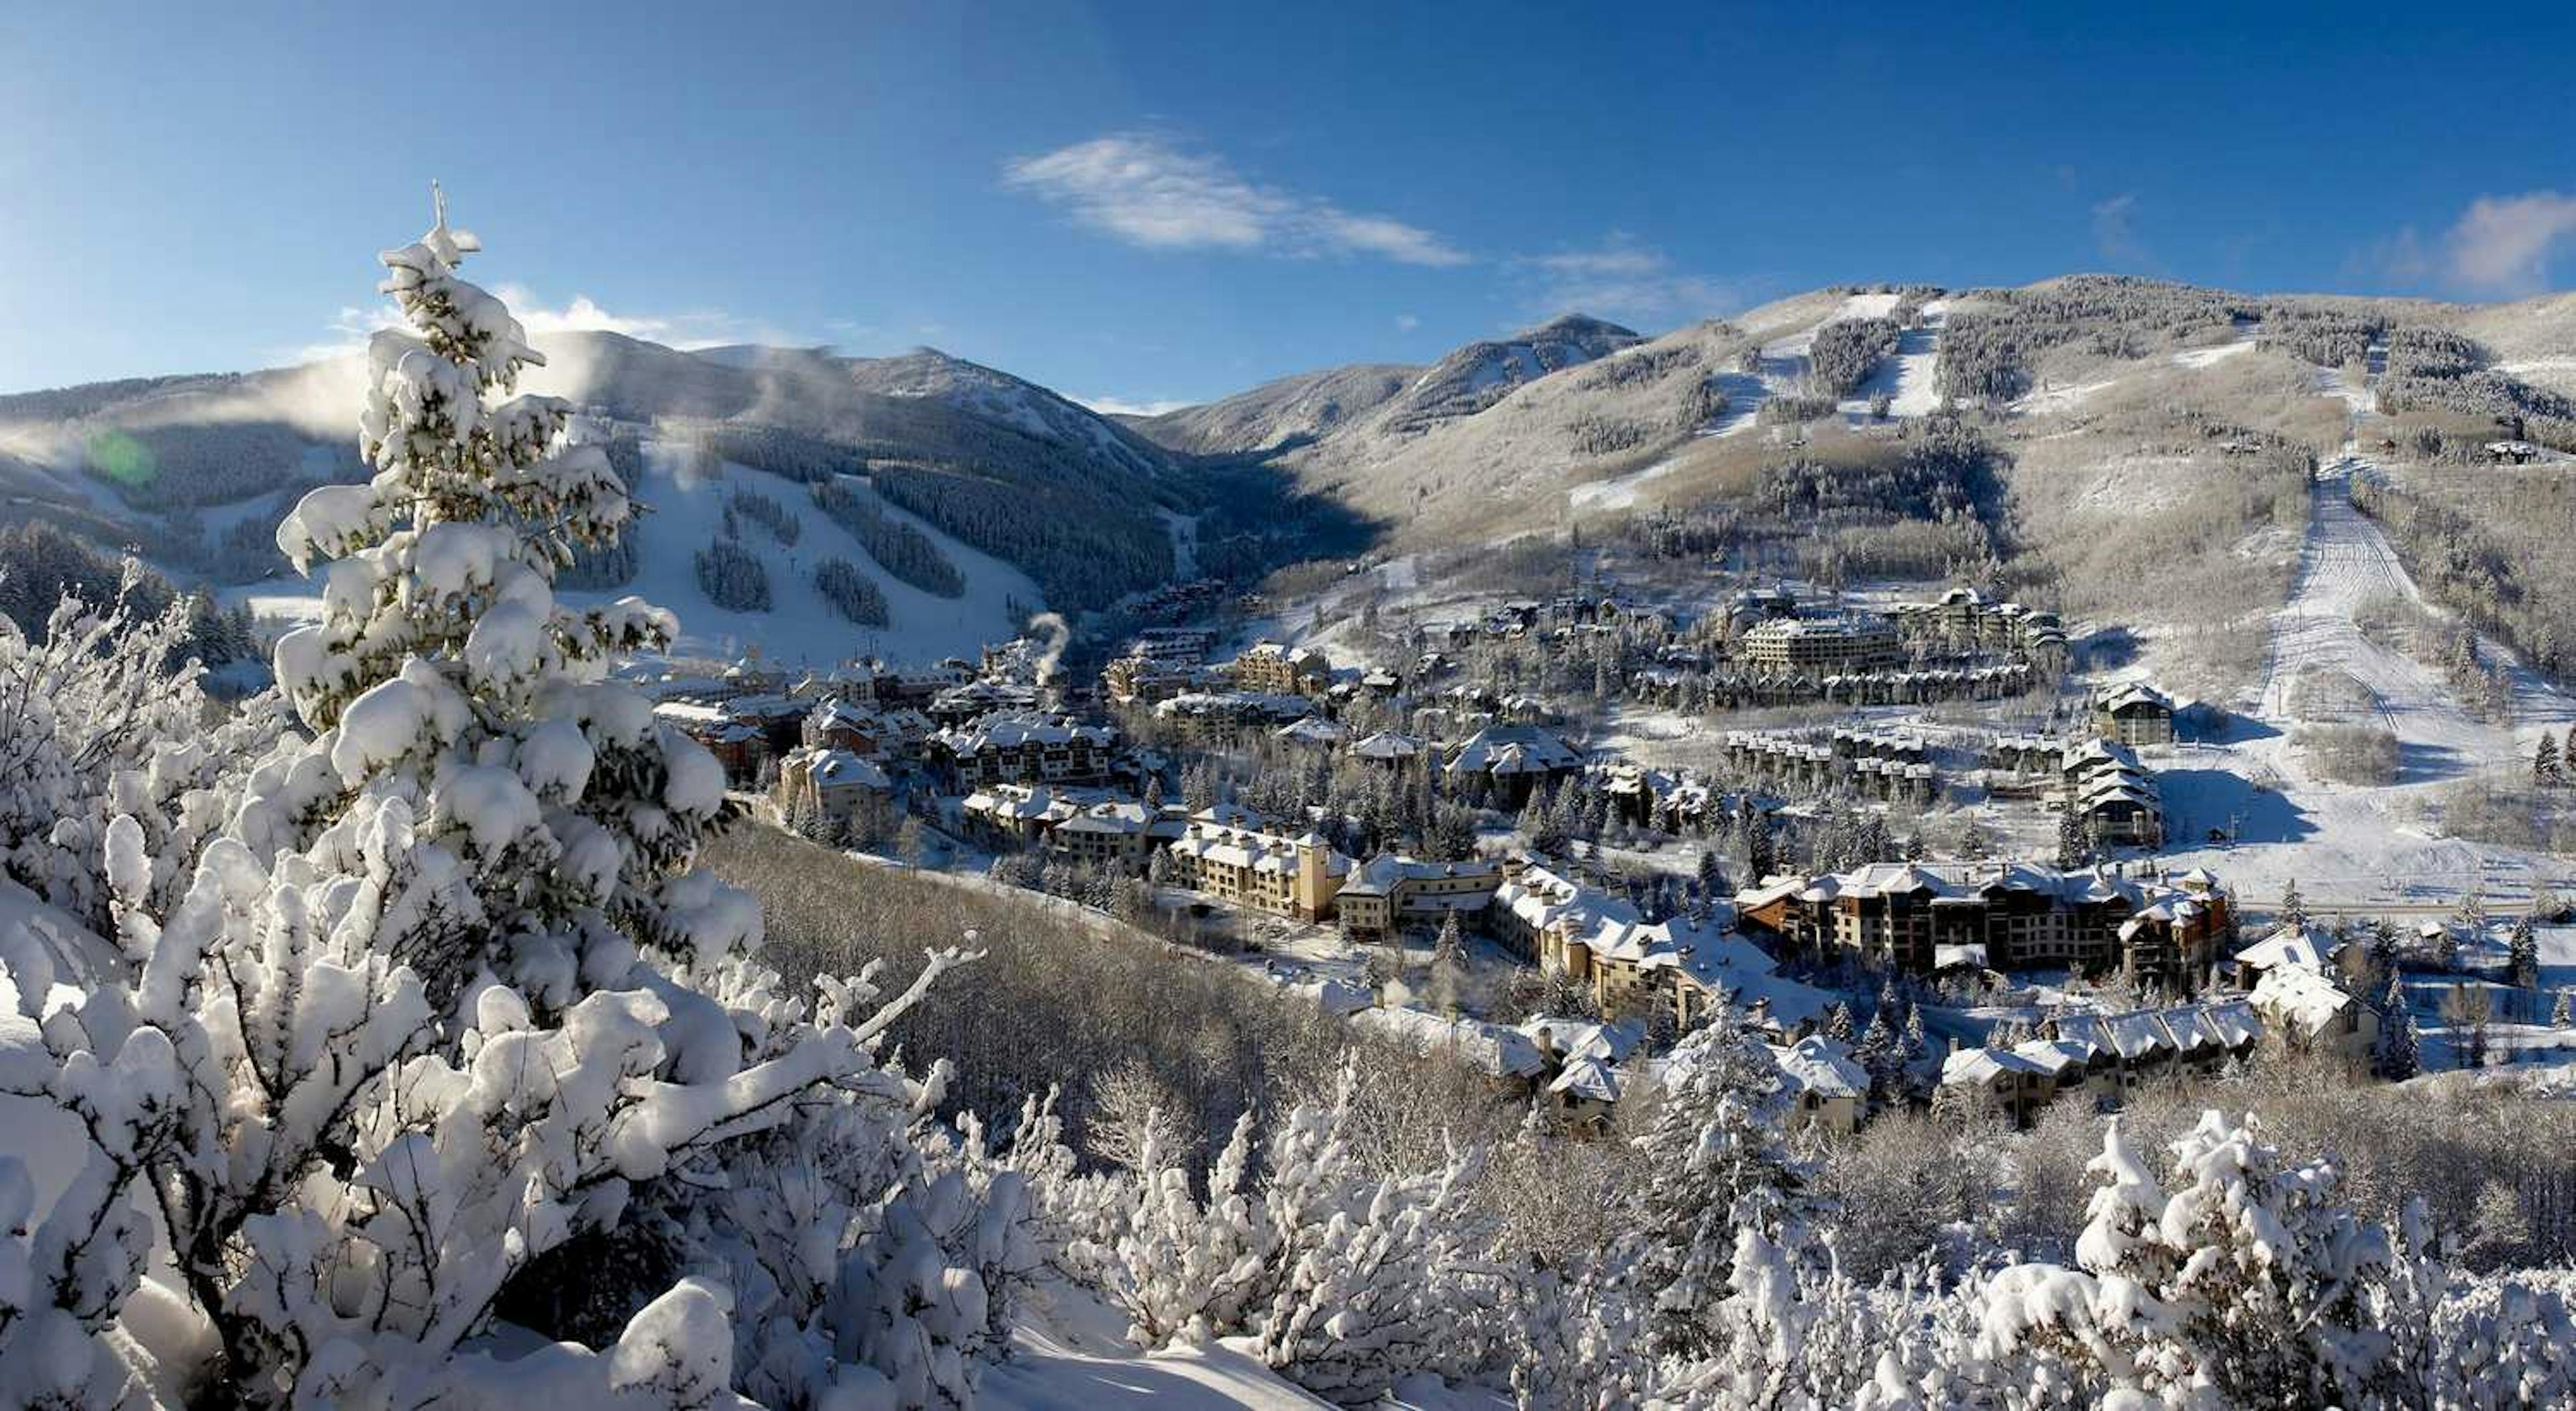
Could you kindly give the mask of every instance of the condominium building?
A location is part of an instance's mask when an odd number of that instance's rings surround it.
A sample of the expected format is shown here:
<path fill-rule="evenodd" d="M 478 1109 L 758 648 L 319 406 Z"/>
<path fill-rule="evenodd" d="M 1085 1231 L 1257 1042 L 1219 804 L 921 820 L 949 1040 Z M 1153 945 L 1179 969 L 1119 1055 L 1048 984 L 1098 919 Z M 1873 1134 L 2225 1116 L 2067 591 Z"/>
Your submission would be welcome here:
<path fill-rule="evenodd" d="M 1336 906 L 1345 936 L 1354 944 L 1392 943 L 1405 929 L 1435 927 L 1449 914 L 1458 914 L 1471 924 L 1479 919 L 1504 879 L 1503 864 L 1493 860 L 1434 862 L 1384 853 L 1354 866 L 1337 895 Z"/>
<path fill-rule="evenodd" d="M 1897 666 L 1905 659 L 1897 630 L 1884 619 L 1861 613 L 1841 613 L 1825 616 L 1770 618 L 1750 626 L 1734 644 L 1737 659 L 1758 668 L 1798 675 L 1823 675 Z"/>
<path fill-rule="evenodd" d="M 1311 831 L 1295 840 L 1246 828 L 1231 828 L 1193 818 L 1185 835 L 1169 848 L 1173 884 L 1203 892 L 1229 903 L 1313 922 L 1329 915 L 1354 864 Z"/>
<path fill-rule="evenodd" d="M 2119 876 L 2104 868 L 2066 872 L 2024 864 L 1992 863 L 1955 865 L 1875 864 L 1842 874 L 1779 878 L 1737 894 L 1739 923 L 1769 931 L 1811 952 L 1852 954 L 1866 962 L 1923 974 L 1957 965 L 1996 969 L 2067 968 L 2091 975 L 2117 972 L 2191 993 L 2207 979 L 2229 925 L 2229 896 L 2205 872 L 2172 883 Z"/>

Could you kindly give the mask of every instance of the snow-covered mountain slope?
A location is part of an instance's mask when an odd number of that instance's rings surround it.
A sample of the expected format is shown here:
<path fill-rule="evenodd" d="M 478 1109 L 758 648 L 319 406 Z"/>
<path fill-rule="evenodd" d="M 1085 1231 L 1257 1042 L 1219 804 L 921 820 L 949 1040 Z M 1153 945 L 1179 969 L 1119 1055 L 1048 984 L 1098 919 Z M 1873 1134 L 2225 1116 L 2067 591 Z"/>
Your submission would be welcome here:
<path fill-rule="evenodd" d="M 1221 400 L 1128 421 L 1128 426 L 1169 449 L 1195 454 L 1222 454 L 1264 450 L 1322 439 L 1353 424 L 1401 393 L 1424 373 L 1424 368 L 1403 364 L 1361 364 L 1284 377 Z"/>
<path fill-rule="evenodd" d="M 1426 368 L 1366 363 L 1282 378 L 1219 401 L 1137 422 L 1137 429 L 1176 449 L 1215 456 L 1318 442 L 1352 442 L 1344 459 L 1372 460 L 1395 445 L 1487 410 L 1519 390 L 1558 372 L 1590 363 L 1644 341 L 1629 329 L 1581 314 L 1567 314 L 1504 339 L 1479 341 L 1459 347 Z"/>
<path fill-rule="evenodd" d="M 1581 314 L 1569 314 L 1502 340 L 1479 341 L 1453 351 L 1422 373 L 1369 420 L 1372 427 L 1384 434 L 1408 436 L 1483 411 L 1516 391 L 1557 372 L 1589 363 L 1644 341 L 1634 331 Z"/>
<path fill-rule="evenodd" d="M 733 347 L 702 355 L 620 335 L 579 331 L 538 339 L 548 365 L 526 372 L 519 390 L 568 398 L 625 436 L 714 437 L 729 457 L 801 480 L 889 465 L 904 479 L 902 503 L 944 527 L 944 538 L 1018 566 L 1021 602 L 1087 607 L 1169 580 L 1176 559 L 1163 511 L 1196 511 L 1197 490 L 1172 453 L 1072 402 L 1016 377 L 928 350 L 886 359 L 843 359 L 818 350 Z M 278 568 L 253 520 L 276 517 L 283 501 L 311 484 L 360 477 L 353 435 L 363 361 L 353 354 L 295 368 L 237 375 L 142 379 L 0 398 L 0 520 L 45 519 L 110 552 L 134 546 L 173 579 L 240 589 Z"/>

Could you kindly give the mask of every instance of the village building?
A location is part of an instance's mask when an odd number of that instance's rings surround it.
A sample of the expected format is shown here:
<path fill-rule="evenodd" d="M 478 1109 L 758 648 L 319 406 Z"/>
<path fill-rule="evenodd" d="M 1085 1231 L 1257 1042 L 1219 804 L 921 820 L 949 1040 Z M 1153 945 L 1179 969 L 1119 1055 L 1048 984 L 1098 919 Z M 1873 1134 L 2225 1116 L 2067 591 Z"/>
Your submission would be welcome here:
<path fill-rule="evenodd" d="M 2307 926 L 2283 924 L 2240 949 L 2229 961 L 2233 985 L 2242 990 L 2253 991 L 2267 973 L 2286 965 L 2321 974 L 2348 988 L 2360 986 L 2370 967 L 2367 949 Z"/>
<path fill-rule="evenodd" d="M 1596 1132 L 1607 1125 L 1626 1090 L 1620 1072 L 1643 1040 L 1642 1027 L 1631 1023 L 1604 1023 L 1592 1020 L 1540 1015 L 1522 1024 L 1519 1031 L 1533 1041 L 1545 1064 L 1541 1085 L 1547 1103 L 1569 1127 Z"/>
<path fill-rule="evenodd" d="M 1225 669 L 1237 690 L 1278 695 L 1308 695 L 1321 693 L 1330 683 L 1331 664 L 1321 650 L 1264 641 L 1244 651 Z"/>
<path fill-rule="evenodd" d="M 664 701 L 652 707 L 656 719 L 680 731 L 710 752 L 723 769 L 728 783 L 739 788 L 756 783 L 764 765 L 773 757 L 764 728 L 757 721 L 736 716 L 727 704 L 695 701 Z"/>
<path fill-rule="evenodd" d="M 1450 914 L 1462 916 L 1462 924 L 1473 929 L 1505 877 L 1502 863 L 1490 860 L 1435 862 L 1384 853 L 1353 866 L 1337 895 L 1336 908 L 1345 937 L 1354 945 L 1392 944 L 1408 929 L 1434 929 Z"/>
<path fill-rule="evenodd" d="M 872 809 L 891 814 L 899 791 L 894 779 L 876 762 L 846 749 L 799 747 L 782 757 L 773 799 L 792 819 L 799 810 L 809 810 L 818 820 L 842 826 Z"/>
<path fill-rule="evenodd" d="M 2150 686 L 2131 684 L 2098 692 L 2093 703 L 2095 730 L 2100 738 L 2132 749 L 2171 745 L 2175 738 L 2174 709 L 2170 700 Z"/>
<path fill-rule="evenodd" d="M 1041 693 L 1035 686 L 1007 680 L 979 679 L 947 688 L 932 697 L 926 709 L 929 717 L 938 725 L 944 727 L 960 725 L 991 713 L 1007 711 L 1023 712 L 1036 709 L 1041 703 Z"/>
<path fill-rule="evenodd" d="M 1516 808 L 1524 805 L 1533 789 L 1543 784 L 1552 786 L 1580 773 L 1581 756 L 1557 736 L 1535 725 L 1512 724 L 1486 726 L 1461 744 L 1446 762 L 1445 772 L 1453 784 L 1480 777 L 1488 784 L 1490 796 L 1501 805 Z"/>
<path fill-rule="evenodd" d="M 1117 738 L 1114 727 L 1078 724 L 1065 717 L 1035 712 L 1001 712 L 937 732 L 931 739 L 932 753 L 952 769 L 961 784 L 970 788 L 1001 782 L 1068 784 L 1097 783 L 1108 776 Z"/>
<path fill-rule="evenodd" d="M 2018 602 L 1993 600 L 1974 587 L 1957 587 L 1933 601 L 1895 604 L 1888 616 L 1908 646 L 1943 653 L 2010 653 L 2026 655 L 2065 648 L 2066 638 L 2057 614 L 2029 608 Z"/>
<path fill-rule="evenodd" d="M 1792 1095 L 1791 1121 L 1841 1135 L 1857 1130 L 1866 1112 L 1870 1081 L 1868 1073 L 1855 1059 L 1851 1046 L 1821 1035 L 1811 1035 L 1787 1047 L 1772 1050 Z"/>
<path fill-rule="evenodd" d="M 1722 915 L 1698 922 L 1684 916 L 1650 924 L 1628 899 L 1572 881 L 1546 867 L 1526 864 L 1509 868 L 1488 909 L 1488 932 L 1520 958 L 1587 986 L 1604 1017 L 1644 1017 L 1661 1010 L 1683 1025 L 1693 1024 L 1722 1000 L 1745 1012 L 1750 1024 L 1784 1038 L 1797 1037 L 1831 1006 L 1831 995 L 1777 975 L 1775 960 L 1746 937 L 1727 933 Z"/>
<path fill-rule="evenodd" d="M 2068 968 L 2091 976 L 2118 972 L 2139 983 L 2161 983 L 2186 993 L 2196 991 L 2208 976 L 2229 925 L 2229 898 L 2213 881 L 2178 885 L 2121 876 L 2102 868 L 2069 872 L 2015 863 L 1929 864 L 1874 864 L 1842 874 L 1776 878 L 1735 897 L 1739 923 L 1780 936 L 1785 944 L 1819 956 L 1851 955 L 1865 963 L 1923 975 L 1940 968 L 1942 951 L 1979 947 L 1983 965 L 1999 970 Z"/>
<path fill-rule="evenodd" d="M 1985 740 L 1979 753 L 1983 768 L 2007 774 L 2041 776 L 2061 775 L 2070 749 L 2069 741 L 2057 736 L 2031 733 L 1996 735 Z"/>
<path fill-rule="evenodd" d="M 2091 837 L 2107 845 L 2156 849 L 2164 845 L 2165 830 L 2160 791 L 2154 778 L 2128 746 L 2098 738 L 2070 748 L 2064 757 L 2058 807 L 2075 812 Z"/>
<path fill-rule="evenodd" d="M 1194 654 L 1184 660 L 1133 653 L 1111 661 L 1102 672 L 1102 690 L 1107 700 L 1118 705 L 1152 705 L 1200 688 L 1207 675 Z"/>
<path fill-rule="evenodd" d="M 1327 751 L 1337 748 L 1347 739 L 1349 731 L 1341 725 L 1319 716 L 1307 716 L 1272 731 L 1272 738 L 1283 745 L 1310 750 Z"/>
<path fill-rule="evenodd" d="M 801 727 L 803 744 L 809 747 L 843 749 L 864 755 L 906 760 L 917 756 L 936 727 L 925 714 L 907 707 L 886 708 L 840 699 L 826 699 L 806 716 Z"/>
<path fill-rule="evenodd" d="M 1122 796 L 1105 788 L 994 783 L 979 787 L 965 797 L 958 806 L 960 825 L 970 838 L 996 849 L 1043 844 L 1056 828 L 1096 804 L 1120 801 Z"/>
<path fill-rule="evenodd" d="M 1688 774 L 1621 763 L 1600 771 L 1601 787 L 1616 817 L 1632 826 L 1655 828 L 1674 833 L 1699 830 L 1714 818 L 1719 799 L 1712 787 Z"/>
<path fill-rule="evenodd" d="M 2229 1062 L 2249 1059 L 2263 1031 L 2264 1020 L 2242 999 L 2126 1012 L 2063 1014 L 2043 1021 L 2040 1037 L 2011 1045 L 1959 1048 L 1943 1058 L 1936 1101 L 1964 1113 L 1985 1109 L 2026 1128 L 2048 1104 L 2073 1096 L 2112 1098 L 2148 1080 L 2179 1072 L 2210 1075 Z"/>
<path fill-rule="evenodd" d="M 1053 825 L 1044 838 L 1046 848 L 1082 865 L 1142 875 L 1155 849 L 1165 847 L 1185 836 L 1188 824 L 1183 810 L 1176 805 L 1154 806 L 1135 799 L 1122 797 L 1094 802 Z"/>
<path fill-rule="evenodd" d="M 1155 720 L 1173 725 L 1186 744 L 1221 745 L 1242 736 L 1303 718 L 1315 712 L 1317 704 L 1310 697 L 1238 690 L 1218 692 L 1188 692 L 1160 702 L 1153 707 Z"/>
<path fill-rule="evenodd" d="M 2368 1069 L 2378 1041 L 2381 1014 L 2339 985 L 2330 971 L 2285 961 L 2262 970 L 2249 997 L 2249 1004 L 2280 1032 L 2286 1045 L 2292 1049 L 2337 1059 L 2356 1072 Z"/>
<path fill-rule="evenodd" d="M 1429 752 L 1430 745 L 1422 738 L 1391 731 L 1378 731 L 1350 745 L 1348 752 L 1351 757 L 1365 764 L 1397 772 L 1404 772 L 1420 764 Z"/>
<path fill-rule="evenodd" d="M 1899 666 L 1905 658 L 1896 630 L 1884 619 L 1865 613 L 1850 612 L 1819 616 L 1769 618 L 1750 626 L 1734 644 L 1734 658 L 1757 669 L 1810 677 Z"/>
<path fill-rule="evenodd" d="M 1173 885 L 1206 893 L 1231 904 L 1311 922 L 1331 915 L 1337 896 L 1355 864 L 1312 831 L 1294 840 L 1248 828 L 1233 828 L 1192 818 L 1183 836 L 1170 845 Z"/>
<path fill-rule="evenodd" d="M 1438 1015 L 1411 1008 L 1372 1006 L 1353 1010 L 1348 1017 L 1356 1027 L 1424 1055 L 1444 1058 L 1462 1065 L 1491 1081 L 1499 1094 L 1517 1100 L 1528 1100 L 1551 1070 L 1550 1061 L 1530 1035 L 1517 1028 L 1468 1017 Z"/>

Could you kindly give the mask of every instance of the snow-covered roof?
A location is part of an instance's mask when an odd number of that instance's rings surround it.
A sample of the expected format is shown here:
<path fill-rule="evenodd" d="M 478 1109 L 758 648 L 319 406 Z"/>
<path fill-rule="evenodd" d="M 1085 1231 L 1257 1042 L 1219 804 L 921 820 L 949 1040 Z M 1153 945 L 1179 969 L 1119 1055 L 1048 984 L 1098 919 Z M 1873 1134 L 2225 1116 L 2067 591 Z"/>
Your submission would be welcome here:
<path fill-rule="evenodd" d="M 792 753 L 790 759 L 801 759 L 817 789 L 856 788 L 889 793 L 895 787 L 891 778 L 878 764 L 847 749 L 832 748 Z"/>
<path fill-rule="evenodd" d="M 1488 726 L 1466 740 L 1446 766 L 1451 773 L 1538 773 L 1574 770 L 1580 767 L 1580 756 L 1558 737 L 1540 727 L 1520 724 Z"/>
<path fill-rule="evenodd" d="M 2249 997 L 2252 1009 L 2305 1036 L 2314 1036 L 2339 1023 L 2344 1010 L 2358 1002 L 2318 970 L 2282 964 L 2264 972 Z"/>
<path fill-rule="evenodd" d="M 2046 1076 L 2054 1071 L 2031 1058 L 2009 1049 L 1975 1048 L 1959 1050 L 1947 1056 L 1943 1062 L 1939 1081 L 1944 1086 L 1990 1086 L 2002 1079 L 2027 1075 Z"/>
<path fill-rule="evenodd" d="M 1772 1049 L 1783 1073 L 1796 1085 L 1823 1096 L 1858 1098 L 1869 1092 L 1869 1073 L 1854 1059 L 1849 1045 L 1817 1034 L 1801 1040 L 1796 1045 Z"/>
<path fill-rule="evenodd" d="M 1391 731 L 1380 731 L 1363 738 L 1350 747 L 1349 753 L 1355 757 L 1383 761 L 1397 761 L 1421 757 L 1427 749 L 1426 743 L 1419 738 Z"/>
<path fill-rule="evenodd" d="M 1843 873 L 1776 877 L 1736 894 L 1739 910 L 1768 905 L 1788 897 L 1819 903 L 1844 898 L 1868 899 L 1915 895 L 1935 904 L 1967 904 L 1983 896 L 2006 892 L 2036 893 L 2069 904 L 2126 901 L 2138 918 L 2180 920 L 2199 914 L 2204 904 L 2200 895 L 2155 880 L 2120 876 L 2103 867 L 2065 871 L 2024 863 L 1941 863 L 1873 863 Z"/>
<path fill-rule="evenodd" d="M 1513 1028 L 1470 1018 L 1453 1020 L 1417 1010 L 1379 1007 L 1354 1012 L 1353 1023 L 1385 1037 L 1410 1044 L 1421 1053 L 1448 1053 L 1469 1066 L 1493 1076 L 1532 1078 L 1545 1071 L 1548 1061 L 1528 1036 Z"/>
<path fill-rule="evenodd" d="M 1382 852 L 1354 866 L 1340 896 L 1389 895 L 1405 881 L 1444 879 L 1465 876 L 1481 879 L 1492 878 L 1499 884 L 1499 865 L 1489 861 L 1430 861 Z M 1482 906 L 1486 899 L 1483 893 L 1469 893 L 1458 899 L 1474 906 Z"/>
<path fill-rule="evenodd" d="M 2237 952 L 2235 959 L 2240 964 L 2257 971 L 2288 965 L 2323 972 L 2338 947 L 2301 926 L 2283 925 Z"/>
<path fill-rule="evenodd" d="M 2130 683 L 2107 690 L 2098 700 L 2098 708 L 2115 714 L 2137 709 L 2144 709 L 2153 712 L 2171 713 L 2172 702 L 2162 693 L 2142 683 Z"/>
<path fill-rule="evenodd" d="M 1297 840 L 1246 829 L 1230 829 L 1199 826 L 1170 846 L 1174 855 L 1260 872 L 1294 872 L 1300 845 L 1323 847 L 1323 840 L 1311 833 Z M 1351 858 L 1325 847 L 1324 868 L 1327 875 L 1342 876 L 1352 867 Z"/>
<path fill-rule="evenodd" d="M 1298 720 L 1275 731 L 1274 738 L 1291 743 L 1321 746 L 1331 746 L 1340 742 L 1349 734 L 1345 727 L 1320 717 L 1310 716 Z"/>
<path fill-rule="evenodd" d="M 1117 736 L 1113 727 L 1077 724 L 1068 718 L 1030 711 L 1011 711 L 988 714 L 966 724 L 941 731 L 932 739 L 957 756 L 972 756 L 990 749 L 1017 748 L 1032 744 L 1043 746 L 1086 742 L 1101 749 L 1114 745 Z"/>
<path fill-rule="evenodd" d="M 1615 1070 L 1608 1064 L 1596 1058 L 1582 1057 L 1567 1062 L 1561 1072 L 1549 1085 L 1549 1091 L 1560 1094 L 1569 1094 L 1606 1103 L 1614 1103 L 1619 1100 L 1621 1089 Z"/>
<path fill-rule="evenodd" d="M 2063 1075 L 2070 1068 L 2080 1069 L 2088 1065 L 2093 1052 L 2087 1045 L 2069 1040 L 2035 1039 L 2013 1046 L 2012 1053 L 2053 1076 Z"/>

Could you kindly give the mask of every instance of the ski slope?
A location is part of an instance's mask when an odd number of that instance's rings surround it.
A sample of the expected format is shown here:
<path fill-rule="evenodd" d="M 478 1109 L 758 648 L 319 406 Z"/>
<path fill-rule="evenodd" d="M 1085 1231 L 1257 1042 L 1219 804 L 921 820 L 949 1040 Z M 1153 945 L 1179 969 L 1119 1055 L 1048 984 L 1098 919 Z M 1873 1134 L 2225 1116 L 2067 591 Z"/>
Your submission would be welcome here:
<path fill-rule="evenodd" d="M 2318 479 L 2294 588 L 2271 622 L 2272 642 L 2260 688 L 2226 739 L 2157 762 L 2176 850 L 2162 860 L 2174 868 L 2208 865 L 2256 903 L 2276 898 L 2290 880 L 2321 899 L 2401 905 L 2437 905 L 2475 886 L 2491 898 L 2523 897 L 2540 881 L 2563 887 L 2576 869 L 2553 857 L 2436 835 L 2421 820 L 2444 788 L 2527 758 L 2532 729 L 2563 730 L 2576 716 L 2576 702 L 2513 661 L 2514 720 L 2511 726 L 2485 720 L 2461 701 L 2441 672 L 2367 631 L 2355 619 L 2376 599 L 2394 599 L 2443 620 L 2450 616 L 2428 603 L 2377 525 L 2353 508 L 2352 479 L 2375 469 L 2348 448 Z M 2398 744 L 2398 782 L 2385 788 L 2340 784 L 2313 774 L 2295 740 L 2301 728 L 2354 723 L 2384 727 Z M 2304 714 L 2300 681 L 2335 680 L 2367 703 L 2363 719 Z M 2212 829 L 2235 831 L 2237 846 L 2194 846 Z M 2481 638 L 2481 654 L 2512 662 L 2502 645 Z"/>
<path fill-rule="evenodd" d="M 910 513 L 880 500 L 889 517 L 921 530 L 950 559 L 966 582 L 959 598 L 944 598 L 903 583 L 877 565 L 851 534 L 817 508 L 807 485 L 727 461 L 712 476 L 692 471 L 684 448 L 656 442 L 645 445 L 645 472 L 629 492 L 649 510 L 626 531 L 637 541 L 637 571 L 630 583 L 608 590 L 561 590 L 559 599 L 572 607 L 596 606 L 632 594 L 677 613 L 682 631 L 674 656 L 732 658 L 755 646 L 765 660 L 785 666 L 823 666 L 870 654 L 899 664 L 931 662 L 953 654 L 972 658 L 984 643 L 1006 641 L 1018 632 L 1010 604 L 1042 608 L 1044 594 L 1015 566 L 973 549 Z M 744 523 L 740 545 L 762 561 L 773 603 L 767 611 L 739 612 L 710 603 L 696 581 L 693 556 L 713 539 L 732 490 L 754 491 L 780 503 L 799 524 L 796 543 L 782 546 L 762 525 Z M 815 567 L 827 557 L 844 557 L 883 590 L 890 625 L 875 629 L 851 622 L 821 596 L 812 584 Z M 286 577 L 224 591 L 224 602 L 246 604 L 261 617 L 284 622 L 312 621 L 319 613 L 318 582 Z M 861 479 L 842 477 L 863 495 L 874 495 Z"/>

